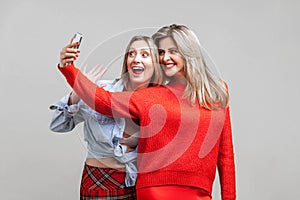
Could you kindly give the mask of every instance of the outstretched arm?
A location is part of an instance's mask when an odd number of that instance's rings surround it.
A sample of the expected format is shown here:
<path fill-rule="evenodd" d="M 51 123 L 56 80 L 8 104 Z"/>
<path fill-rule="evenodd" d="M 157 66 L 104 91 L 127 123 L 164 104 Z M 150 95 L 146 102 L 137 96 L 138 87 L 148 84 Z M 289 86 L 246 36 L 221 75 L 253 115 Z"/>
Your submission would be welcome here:
<path fill-rule="evenodd" d="M 72 64 L 68 64 L 63 67 L 58 67 L 62 73 L 66 78 L 69 84 L 80 98 L 90 107 L 100 113 L 106 115 L 117 117 L 126 117 L 138 119 L 140 112 L 138 104 L 139 100 L 136 98 L 132 98 L 132 96 L 138 97 L 132 92 L 113 92 L 113 93 L 106 91 L 91 81 Z"/>
<path fill-rule="evenodd" d="M 59 67 L 62 68 L 71 63 L 75 61 L 79 55 L 80 51 L 79 49 L 73 48 L 75 47 L 79 44 L 78 43 L 74 43 L 72 42 L 74 38 L 72 38 L 69 44 L 61 49 L 60 54 L 60 58 Z M 83 73 L 87 75 L 87 77 L 94 82 L 95 82 L 103 76 L 103 75 L 107 70 L 107 68 L 102 68 L 104 67 L 100 65 L 96 65 L 89 71 L 87 71 L 87 64 L 84 68 L 84 69 Z M 70 96 L 68 103 L 68 105 L 75 104 L 79 103 L 80 97 L 76 94 L 77 93 L 73 91 Z M 104 85 L 101 86 L 104 87 Z"/>

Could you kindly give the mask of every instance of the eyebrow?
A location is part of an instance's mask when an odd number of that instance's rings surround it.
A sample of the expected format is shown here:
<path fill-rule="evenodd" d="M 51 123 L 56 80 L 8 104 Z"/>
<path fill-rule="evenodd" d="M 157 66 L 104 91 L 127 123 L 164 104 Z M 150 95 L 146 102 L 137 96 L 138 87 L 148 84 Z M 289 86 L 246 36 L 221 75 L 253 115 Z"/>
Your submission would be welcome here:
<path fill-rule="evenodd" d="M 178 48 L 176 47 L 171 47 L 166 50 L 177 49 L 178 51 Z M 158 48 L 158 50 L 165 51 L 164 49 Z"/>
<path fill-rule="evenodd" d="M 137 48 L 137 49 L 146 51 L 150 51 L 150 48 Z M 136 48 L 131 48 L 128 50 L 136 50 Z"/>

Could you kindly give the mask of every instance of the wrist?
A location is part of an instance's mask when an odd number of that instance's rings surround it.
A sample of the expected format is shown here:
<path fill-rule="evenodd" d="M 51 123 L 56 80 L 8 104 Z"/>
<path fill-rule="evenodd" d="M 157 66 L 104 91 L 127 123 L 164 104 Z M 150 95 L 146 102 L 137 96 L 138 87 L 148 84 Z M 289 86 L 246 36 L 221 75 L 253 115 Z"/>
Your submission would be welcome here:
<path fill-rule="evenodd" d="M 77 104 L 80 100 L 79 96 L 73 91 L 72 91 L 69 97 L 68 104 L 69 105 Z"/>
<path fill-rule="evenodd" d="M 58 65 L 58 68 L 63 68 L 65 67 L 60 64 L 62 63 L 58 63 L 57 67 Z"/>

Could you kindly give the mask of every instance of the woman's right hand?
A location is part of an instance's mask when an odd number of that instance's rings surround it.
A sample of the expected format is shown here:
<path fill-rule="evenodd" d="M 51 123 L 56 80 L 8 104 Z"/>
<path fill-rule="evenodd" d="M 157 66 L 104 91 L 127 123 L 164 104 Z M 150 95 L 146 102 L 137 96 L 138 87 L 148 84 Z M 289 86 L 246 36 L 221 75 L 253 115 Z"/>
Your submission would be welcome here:
<path fill-rule="evenodd" d="M 79 56 L 80 51 L 81 50 L 73 48 L 75 47 L 79 44 L 77 43 L 72 43 L 73 39 L 72 37 L 71 43 L 63 48 L 61 49 L 60 56 L 60 60 L 59 67 L 63 68 L 64 67 L 65 67 L 67 63 L 75 61 L 78 56 Z"/>

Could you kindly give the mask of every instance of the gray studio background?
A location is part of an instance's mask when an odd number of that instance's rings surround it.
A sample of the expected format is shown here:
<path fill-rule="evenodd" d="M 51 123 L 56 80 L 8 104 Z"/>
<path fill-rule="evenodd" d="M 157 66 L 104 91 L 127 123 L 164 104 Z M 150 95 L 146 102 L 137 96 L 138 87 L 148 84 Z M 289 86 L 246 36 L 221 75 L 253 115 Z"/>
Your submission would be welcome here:
<path fill-rule="evenodd" d="M 45 1 L 0 1 L 0 74 L 1 101 L 0 120 L 0 199 L 14 200 L 19 199 L 30 200 L 43 199 L 47 200 L 58 199 L 74 200 L 79 198 L 79 186 L 83 164 L 85 157 L 85 150 L 80 126 L 70 134 L 58 135 L 48 129 L 52 113 L 48 108 L 51 103 L 55 102 L 71 90 L 56 68 L 58 62 L 60 49 L 67 44 L 76 31 L 82 32 L 85 37 L 82 44 L 78 65 L 113 61 L 106 78 L 119 76 L 120 56 L 124 51 L 130 36 L 139 33 L 151 34 L 159 27 L 173 23 L 184 24 L 193 29 L 216 64 L 221 75 L 228 83 L 231 96 L 231 109 L 236 161 L 238 199 L 245 200 L 260 199 L 267 200 L 300 199 L 300 174 L 299 169 L 300 165 L 299 104 L 300 100 L 299 85 L 300 20 L 300 3 L 296 0 L 276 0 L 178 1 Z M 214 185 L 214 199 L 220 199 L 218 178 Z"/>

